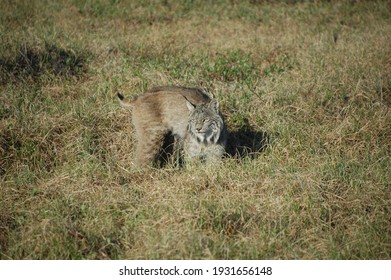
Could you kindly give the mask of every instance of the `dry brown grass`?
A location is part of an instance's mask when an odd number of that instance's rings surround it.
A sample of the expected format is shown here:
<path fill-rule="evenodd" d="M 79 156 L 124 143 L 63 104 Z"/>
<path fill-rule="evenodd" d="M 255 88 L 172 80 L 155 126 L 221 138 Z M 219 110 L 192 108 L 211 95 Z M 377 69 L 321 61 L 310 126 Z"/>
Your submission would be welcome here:
<path fill-rule="evenodd" d="M 391 36 L 390 7 L 387 1 L 329 2 L 221 1 L 218 5 L 197 1 L 146 1 L 142 4 L 100 1 L 82 4 L 77 1 L 59 1 L 51 3 L 17 1 L 0 10 L 0 208 L 0 257 L 4 259 L 389 259 L 391 250 L 390 206 L 391 72 Z M 129 112 L 121 110 L 114 97 L 116 91 L 136 96 L 149 87 L 165 84 L 203 87 L 218 97 L 230 131 L 230 154 L 219 167 L 178 168 L 170 164 L 162 169 L 140 172 L 132 166 L 134 142 Z"/>

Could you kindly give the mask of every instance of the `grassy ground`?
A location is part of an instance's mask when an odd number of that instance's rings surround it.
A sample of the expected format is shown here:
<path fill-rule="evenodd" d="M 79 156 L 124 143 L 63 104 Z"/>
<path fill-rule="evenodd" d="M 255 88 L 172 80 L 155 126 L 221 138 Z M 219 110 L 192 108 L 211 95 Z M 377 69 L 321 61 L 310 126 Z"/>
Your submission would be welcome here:
<path fill-rule="evenodd" d="M 391 164 L 391 6 L 389 1 L 227 1 L 24 1 L 3 2 L 0 16 L 0 259 L 351 259 L 391 259 L 391 204 L 390 200 Z M 120 108 L 115 98 L 117 90 L 132 97 L 156 85 L 200 86 L 218 97 L 231 134 L 230 143 L 231 154 L 219 167 L 180 169 L 169 165 L 162 169 L 145 172 L 136 171 L 131 160 L 134 142 L 129 112 Z M 253 152 L 266 143 L 268 147 Z"/>

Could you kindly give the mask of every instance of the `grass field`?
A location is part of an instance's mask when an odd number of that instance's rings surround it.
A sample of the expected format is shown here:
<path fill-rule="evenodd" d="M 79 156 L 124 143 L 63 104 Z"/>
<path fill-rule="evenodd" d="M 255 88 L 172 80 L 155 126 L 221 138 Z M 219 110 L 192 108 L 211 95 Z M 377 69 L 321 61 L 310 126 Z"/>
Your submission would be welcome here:
<path fill-rule="evenodd" d="M 391 5 L 390 1 L 189 1 L 118 1 L 26 1 L 2 1 L 0 16 L 0 259 L 391 259 L 391 254 Z M 118 90 L 131 97 L 157 85 L 177 85 L 203 88 L 218 98 L 230 132 L 229 156 L 217 167 L 179 168 L 169 164 L 162 169 L 140 172 L 133 165 L 134 138 L 130 112 L 119 107 L 115 95 Z"/>

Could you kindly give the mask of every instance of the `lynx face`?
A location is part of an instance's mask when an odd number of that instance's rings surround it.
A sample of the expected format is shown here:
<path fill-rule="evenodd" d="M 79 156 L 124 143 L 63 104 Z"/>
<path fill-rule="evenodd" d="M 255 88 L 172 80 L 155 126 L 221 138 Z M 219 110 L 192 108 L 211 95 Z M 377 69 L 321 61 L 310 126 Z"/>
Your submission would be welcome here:
<path fill-rule="evenodd" d="M 189 101 L 187 105 L 190 112 L 188 127 L 189 132 L 192 136 L 196 138 L 199 143 L 208 144 L 216 144 L 220 137 L 221 132 L 224 124 L 223 120 L 218 111 L 218 102 L 214 98 L 209 104 L 205 104 L 197 106 L 192 105 Z"/>

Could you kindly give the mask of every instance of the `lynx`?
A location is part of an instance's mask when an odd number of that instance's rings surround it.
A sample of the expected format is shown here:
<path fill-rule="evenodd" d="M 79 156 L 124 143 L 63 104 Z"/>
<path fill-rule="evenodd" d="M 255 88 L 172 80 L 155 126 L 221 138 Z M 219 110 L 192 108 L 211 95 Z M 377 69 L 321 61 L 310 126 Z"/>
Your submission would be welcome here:
<path fill-rule="evenodd" d="M 217 100 L 211 98 L 199 89 L 180 87 L 166 86 L 153 88 L 142 95 L 132 100 L 125 100 L 123 96 L 118 93 L 119 103 L 125 107 L 132 107 L 132 119 L 136 134 L 137 144 L 136 149 L 135 162 L 138 167 L 145 167 L 155 162 L 157 157 L 163 146 L 164 140 L 168 134 L 174 135 L 176 150 L 183 150 L 186 158 L 191 159 L 198 158 L 203 161 L 213 161 L 222 156 L 225 150 L 225 132 L 226 130 L 222 116 L 218 111 L 218 104 Z"/>

